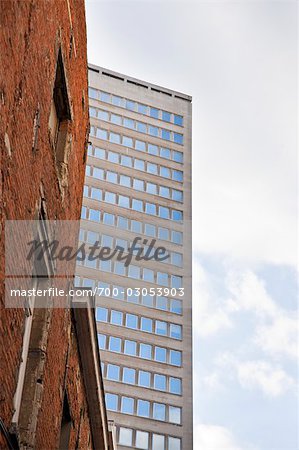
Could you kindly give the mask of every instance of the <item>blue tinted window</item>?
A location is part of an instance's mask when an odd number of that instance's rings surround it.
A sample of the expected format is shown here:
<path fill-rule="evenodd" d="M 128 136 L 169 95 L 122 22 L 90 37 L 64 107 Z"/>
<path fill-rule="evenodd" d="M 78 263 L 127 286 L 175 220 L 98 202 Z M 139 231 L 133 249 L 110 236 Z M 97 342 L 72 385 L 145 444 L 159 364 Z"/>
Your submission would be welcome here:
<path fill-rule="evenodd" d="M 150 387 L 150 374 L 151 373 L 140 370 L 139 373 L 138 382 L 139 386 L 146 387 Z"/>
<path fill-rule="evenodd" d="M 178 133 L 174 133 L 173 136 L 174 142 L 178 143 L 179 144 L 183 144 L 183 135 Z"/>
<path fill-rule="evenodd" d="M 121 125 L 122 121 L 122 120 L 121 116 L 113 114 L 111 114 L 111 119 L 110 119 L 112 123 L 119 125 Z"/>
<path fill-rule="evenodd" d="M 147 131 L 147 129 L 146 124 L 145 124 L 141 122 L 137 122 L 137 131 L 142 133 L 146 133 Z"/>
<path fill-rule="evenodd" d="M 96 310 L 96 320 L 98 321 L 107 322 L 108 316 L 108 309 L 106 308 L 101 307 L 97 307 Z"/>
<path fill-rule="evenodd" d="M 145 166 L 145 165 L 144 161 L 137 159 L 135 159 L 134 164 L 135 169 L 140 170 L 144 170 Z"/>
<path fill-rule="evenodd" d="M 133 185 L 134 189 L 142 191 L 144 191 L 144 184 L 143 180 L 135 179 L 134 178 Z"/>
<path fill-rule="evenodd" d="M 100 267 L 102 271 L 111 272 L 111 260 L 106 260 L 108 261 L 100 261 Z"/>
<path fill-rule="evenodd" d="M 141 200 L 133 199 L 132 200 L 132 209 L 136 211 L 143 212 L 143 202 Z"/>
<path fill-rule="evenodd" d="M 174 115 L 174 124 L 181 126 L 183 126 L 183 117 L 179 115 Z"/>
<path fill-rule="evenodd" d="M 116 203 L 116 194 L 111 192 L 106 191 L 105 194 L 105 201 L 109 203 L 114 204 Z"/>
<path fill-rule="evenodd" d="M 134 400 L 133 398 L 125 397 L 123 395 L 121 405 L 121 412 L 124 413 L 129 414 L 133 414 L 134 412 Z"/>
<path fill-rule="evenodd" d="M 118 275 L 124 276 L 125 274 L 125 268 L 124 263 L 117 261 L 114 264 L 114 273 Z"/>
<path fill-rule="evenodd" d="M 100 169 L 96 167 L 94 167 L 93 172 L 93 177 L 99 179 L 104 179 L 104 170 L 102 169 Z"/>
<path fill-rule="evenodd" d="M 149 269 L 144 268 L 143 271 L 143 280 L 149 282 L 154 282 L 154 271 Z"/>
<path fill-rule="evenodd" d="M 121 339 L 116 337 L 112 337 L 112 335 L 109 340 L 109 349 L 110 351 L 119 352 L 121 351 Z"/>
<path fill-rule="evenodd" d="M 106 180 L 113 183 L 117 183 L 117 173 L 109 171 L 107 171 L 106 176 Z"/>
<path fill-rule="evenodd" d="M 167 336 L 167 324 L 168 323 L 157 320 L 156 319 L 155 332 L 157 334 Z"/>
<path fill-rule="evenodd" d="M 183 154 L 182 152 L 174 151 L 173 150 L 172 159 L 175 161 L 181 163 L 183 162 Z"/>
<path fill-rule="evenodd" d="M 174 394 L 181 395 L 182 391 L 181 383 L 181 379 L 172 377 L 170 377 L 169 382 L 169 391 Z"/>
<path fill-rule="evenodd" d="M 103 223 L 109 225 L 114 225 L 115 216 L 112 214 L 108 213 L 104 213 L 103 218 Z"/>
<path fill-rule="evenodd" d="M 160 169 L 160 174 L 161 176 L 166 178 L 170 178 L 170 169 L 169 169 L 165 167 L 161 166 Z"/>
<path fill-rule="evenodd" d="M 135 123 L 133 119 L 125 118 L 124 119 L 123 123 L 124 127 L 126 127 L 132 129 L 136 128 L 135 127 Z"/>
<path fill-rule="evenodd" d="M 121 157 L 121 165 L 125 166 L 126 167 L 132 167 L 132 161 L 131 157 L 130 157 L 123 155 Z"/>
<path fill-rule="evenodd" d="M 112 104 L 116 105 L 117 106 L 121 106 L 122 104 L 122 98 L 114 95 L 112 95 Z"/>
<path fill-rule="evenodd" d="M 141 358 L 147 359 L 151 359 L 152 355 L 152 349 L 151 345 L 141 343 L 140 346 L 140 350 L 139 354 Z"/>
<path fill-rule="evenodd" d="M 161 391 L 165 391 L 166 389 L 166 377 L 165 375 L 155 374 L 154 377 L 154 388 Z"/>
<path fill-rule="evenodd" d="M 111 248 L 113 244 L 113 237 L 108 235 L 103 234 L 102 236 L 101 243 L 102 241 L 102 246 L 108 247 Z"/>
<path fill-rule="evenodd" d="M 157 193 L 157 185 L 152 183 L 148 183 L 150 182 L 146 183 L 146 192 L 151 194 L 156 195 Z"/>
<path fill-rule="evenodd" d="M 125 367 L 124 369 L 123 367 L 123 382 L 126 383 L 131 384 L 135 384 L 135 369 L 133 369 Z"/>
<path fill-rule="evenodd" d="M 134 111 L 136 108 L 136 103 L 132 101 L 128 100 L 126 100 L 126 109 Z"/>
<path fill-rule="evenodd" d="M 158 130 L 159 132 L 158 128 L 150 125 L 149 128 L 149 134 L 153 136 L 158 136 Z"/>
<path fill-rule="evenodd" d="M 144 231 L 147 236 L 155 237 L 156 235 L 156 227 L 153 225 L 149 224 L 145 224 L 145 231 Z"/>
<path fill-rule="evenodd" d="M 106 153 L 104 149 L 98 148 L 96 147 L 94 150 L 94 156 L 97 158 L 105 160 L 106 156 Z"/>
<path fill-rule="evenodd" d="M 145 142 L 137 140 L 135 142 L 135 149 L 141 151 L 145 151 L 146 149 L 146 147 Z"/>
<path fill-rule="evenodd" d="M 174 350 L 170 350 L 170 364 L 177 366 L 181 366 L 181 352 L 179 351 Z"/>
<path fill-rule="evenodd" d="M 82 219 L 86 219 L 87 215 L 87 208 L 83 206 L 81 212 L 81 217 Z"/>
<path fill-rule="evenodd" d="M 110 103 L 110 99 L 111 97 L 109 93 L 104 92 L 100 92 L 100 100 L 104 102 Z"/>
<path fill-rule="evenodd" d="M 119 144 L 120 142 L 120 135 L 116 133 L 110 132 L 110 134 L 109 138 L 110 142 Z"/>
<path fill-rule="evenodd" d="M 183 215 L 182 211 L 172 210 L 172 220 L 177 221 L 182 221 L 183 219 Z"/>
<path fill-rule="evenodd" d="M 166 140 L 170 140 L 171 133 L 170 132 L 170 131 L 163 129 L 162 130 L 162 139 Z"/>
<path fill-rule="evenodd" d="M 176 201 L 182 202 L 183 200 L 183 193 L 184 192 L 180 191 L 173 189 L 172 192 L 172 199 Z"/>
<path fill-rule="evenodd" d="M 136 342 L 127 340 L 125 340 L 124 351 L 124 353 L 128 355 L 135 356 L 136 354 Z"/>
<path fill-rule="evenodd" d="M 158 153 L 158 148 L 157 146 L 152 144 L 148 144 L 148 153 L 154 155 L 158 156 L 159 152 Z"/>
<path fill-rule="evenodd" d="M 140 279 L 140 267 L 132 265 L 130 265 L 128 271 L 128 276 L 135 279 Z"/>
<path fill-rule="evenodd" d="M 166 273 L 157 272 L 157 284 L 163 285 L 164 286 L 168 286 L 168 274 Z"/>
<path fill-rule="evenodd" d="M 170 159 L 170 153 L 171 155 L 170 149 L 166 148 L 161 148 L 160 151 L 160 156 L 164 158 Z"/>
<path fill-rule="evenodd" d="M 169 219 L 170 215 L 170 213 L 169 208 L 165 207 L 159 206 L 159 217 L 166 219 Z"/>
<path fill-rule="evenodd" d="M 173 275 L 171 277 L 171 287 L 177 288 L 181 288 L 182 286 L 182 277 Z"/>
<path fill-rule="evenodd" d="M 124 175 L 120 175 L 120 185 L 128 187 L 132 186 L 131 185 L 131 178 L 128 176 Z"/>
<path fill-rule="evenodd" d="M 150 116 L 154 118 L 159 118 L 159 110 L 155 108 L 151 107 L 150 110 Z"/>
<path fill-rule="evenodd" d="M 122 229 L 128 229 L 128 219 L 120 216 L 119 215 L 118 220 L 117 226 Z"/>
<path fill-rule="evenodd" d="M 183 239 L 183 234 L 181 232 L 177 231 L 172 231 L 172 240 L 174 243 L 181 244 Z"/>
<path fill-rule="evenodd" d="M 123 196 L 124 195 L 119 195 L 118 201 L 118 205 L 122 207 L 129 208 L 130 206 L 130 201 L 129 197 Z"/>
<path fill-rule="evenodd" d="M 139 103 L 138 106 L 138 112 L 142 114 L 147 114 L 147 108 L 149 108 L 145 105 Z"/>
<path fill-rule="evenodd" d="M 164 111 L 162 111 L 162 120 L 165 121 L 170 122 L 171 120 L 171 113 Z"/>
<path fill-rule="evenodd" d="M 105 349 L 106 345 L 106 335 L 100 334 L 98 334 L 98 344 L 100 349 Z"/>
<path fill-rule="evenodd" d="M 149 417 L 150 407 L 150 403 L 149 401 L 141 400 L 139 398 L 137 405 L 137 415 L 143 417 Z"/>
<path fill-rule="evenodd" d="M 135 232 L 136 233 L 141 233 L 142 229 L 142 223 L 138 221 L 134 220 L 131 220 L 131 230 Z"/>
<path fill-rule="evenodd" d="M 157 165 L 152 163 L 148 163 L 147 166 L 147 171 L 148 173 L 157 174 L 158 172 L 158 167 Z"/>
<path fill-rule="evenodd" d="M 112 364 L 108 364 L 107 367 L 107 377 L 109 380 L 118 381 L 119 381 L 120 369 L 118 366 Z"/>
<path fill-rule="evenodd" d="M 96 133 L 96 137 L 100 139 L 107 140 L 108 138 L 108 134 L 106 130 L 101 129 L 97 128 Z"/>
<path fill-rule="evenodd" d="M 135 315 L 130 314 L 126 314 L 126 327 L 134 329 L 137 329 L 138 327 L 138 317 Z"/>
<path fill-rule="evenodd" d="M 155 347 L 155 361 L 162 362 L 166 362 L 166 349 L 164 348 L 159 347 Z"/>
<path fill-rule="evenodd" d="M 122 325 L 123 319 L 123 313 L 119 311 L 116 311 L 112 310 L 111 313 L 111 317 L 110 322 L 115 325 Z"/>
<path fill-rule="evenodd" d="M 88 94 L 90 98 L 97 99 L 98 99 L 98 91 L 96 89 L 90 88 L 88 90 Z"/>
<path fill-rule="evenodd" d="M 123 136 L 123 139 L 122 144 L 127 147 L 133 148 L 133 139 L 129 137 Z"/>
<path fill-rule="evenodd" d="M 102 198 L 102 191 L 100 189 L 96 188 L 91 188 L 91 198 L 97 200 L 101 200 Z"/>
<path fill-rule="evenodd" d="M 118 396 L 114 394 L 106 393 L 105 397 L 106 403 L 106 407 L 108 410 L 117 411 L 118 407 Z"/>
<path fill-rule="evenodd" d="M 182 304 L 181 300 L 173 299 L 171 299 L 170 304 L 170 311 L 177 314 L 182 314 Z"/>
<path fill-rule="evenodd" d="M 141 317 L 141 325 L 140 329 L 143 331 L 148 332 L 152 332 L 152 319 L 147 318 L 143 317 Z"/>
<path fill-rule="evenodd" d="M 154 403 L 153 406 L 153 418 L 157 420 L 164 421 L 165 421 L 165 413 L 166 409 L 164 404 L 156 403 Z"/>
<path fill-rule="evenodd" d="M 147 203 L 146 204 L 146 210 L 145 208 L 146 213 L 152 215 L 156 215 L 156 206 L 155 204 Z"/>
<path fill-rule="evenodd" d="M 176 339 L 181 339 L 182 337 L 182 329 L 181 325 L 174 324 L 170 324 L 170 337 Z"/>
<path fill-rule="evenodd" d="M 91 167 L 87 165 L 86 166 L 85 175 L 87 176 L 91 176 Z"/>
<path fill-rule="evenodd" d="M 111 162 L 118 163 L 119 157 L 119 155 L 117 153 L 109 151 L 108 154 L 108 160 Z"/>
<path fill-rule="evenodd" d="M 107 121 L 109 120 L 109 116 L 108 112 L 100 110 L 98 110 L 98 117 L 102 120 Z"/>
<path fill-rule="evenodd" d="M 164 297 L 161 296 L 156 298 L 156 305 L 157 309 L 164 310 L 166 311 L 168 309 L 167 306 L 167 299 L 168 298 Z"/>
<path fill-rule="evenodd" d="M 169 240 L 169 230 L 167 228 L 159 227 L 158 230 L 158 235 L 159 239 L 165 240 Z"/>
<path fill-rule="evenodd" d="M 170 189 L 166 187 L 160 186 L 159 193 L 159 195 L 165 197 L 165 198 L 169 198 L 170 196 Z"/>
<path fill-rule="evenodd" d="M 99 222 L 100 220 L 100 212 L 96 210 L 92 209 L 90 209 L 89 212 L 89 219 L 95 221 Z"/>
<path fill-rule="evenodd" d="M 142 296 L 142 304 L 145 306 L 149 307 L 153 307 L 153 297 L 149 295 L 145 295 L 147 296 Z"/>
<path fill-rule="evenodd" d="M 183 172 L 181 171 L 173 170 L 172 173 L 172 179 L 176 181 L 182 182 L 183 180 Z"/>
<path fill-rule="evenodd" d="M 97 110 L 94 108 L 90 107 L 89 109 L 89 113 L 91 117 L 97 117 Z"/>

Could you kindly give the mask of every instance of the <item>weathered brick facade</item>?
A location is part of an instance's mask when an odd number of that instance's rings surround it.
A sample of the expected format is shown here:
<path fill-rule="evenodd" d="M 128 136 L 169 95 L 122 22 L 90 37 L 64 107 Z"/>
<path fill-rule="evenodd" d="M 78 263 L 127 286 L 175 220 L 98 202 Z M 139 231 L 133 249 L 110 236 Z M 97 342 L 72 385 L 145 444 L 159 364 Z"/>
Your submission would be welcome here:
<path fill-rule="evenodd" d="M 14 410 L 13 399 L 15 394 L 21 358 L 25 318 L 24 309 L 9 309 L 4 307 L 4 228 L 6 219 L 38 219 L 42 207 L 47 219 L 78 219 L 80 215 L 85 166 L 86 143 L 89 129 L 88 119 L 87 69 L 85 11 L 84 0 L 1 0 L 0 5 L 0 103 L 1 115 L 0 126 L 1 170 L 0 187 L 1 267 L 0 300 L 1 304 L 0 321 L 0 417 L 4 425 L 0 431 L 0 449 L 9 448 L 4 435 L 4 429 L 12 431 L 11 427 Z M 32 383 L 35 394 L 33 406 L 27 405 L 31 429 L 16 430 L 20 448 L 54 449 L 59 447 L 62 416 L 65 392 L 67 395 L 71 417 L 69 448 L 84 449 L 94 448 L 84 376 L 82 372 L 76 327 L 72 311 L 64 309 L 53 309 L 40 318 L 42 325 L 35 333 L 38 360 L 35 367 L 35 360 L 31 360 L 32 370 L 26 378 L 27 388 Z M 55 154 L 49 123 L 58 64 L 62 64 L 69 103 L 67 129 L 67 154 L 63 156 L 65 160 Z M 43 314 L 41 309 L 33 314 Z"/>

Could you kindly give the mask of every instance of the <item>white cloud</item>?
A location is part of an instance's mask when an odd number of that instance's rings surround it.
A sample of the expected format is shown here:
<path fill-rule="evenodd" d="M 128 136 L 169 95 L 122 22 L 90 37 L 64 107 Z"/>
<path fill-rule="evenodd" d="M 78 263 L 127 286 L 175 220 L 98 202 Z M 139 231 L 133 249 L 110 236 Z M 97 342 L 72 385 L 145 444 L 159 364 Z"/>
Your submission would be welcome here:
<path fill-rule="evenodd" d="M 201 424 L 196 425 L 194 429 L 194 450 L 244 450 L 244 447 L 242 448 L 237 444 L 231 432 L 227 428 L 220 426 L 208 424 Z"/>

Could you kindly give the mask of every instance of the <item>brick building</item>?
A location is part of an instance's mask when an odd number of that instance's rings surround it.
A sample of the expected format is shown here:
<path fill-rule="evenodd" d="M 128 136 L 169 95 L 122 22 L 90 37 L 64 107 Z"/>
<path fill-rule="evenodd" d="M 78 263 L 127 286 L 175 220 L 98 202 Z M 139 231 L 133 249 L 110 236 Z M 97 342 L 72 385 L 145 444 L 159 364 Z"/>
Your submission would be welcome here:
<path fill-rule="evenodd" d="M 107 449 L 113 447 L 106 416 L 93 310 L 89 309 L 90 298 L 83 299 L 83 308 L 76 310 L 57 308 L 6 308 L 4 294 L 4 236 L 5 220 L 16 220 L 72 220 L 80 217 L 85 166 L 85 158 L 89 127 L 88 112 L 85 10 L 83 0 L 32 0 L 20 1 L 6 0 L 0 2 L 0 108 L 1 112 L 0 131 L 1 160 L 0 209 L 0 243 L 1 267 L 0 300 L 0 448 L 53 449 L 59 448 L 84 449 Z"/>

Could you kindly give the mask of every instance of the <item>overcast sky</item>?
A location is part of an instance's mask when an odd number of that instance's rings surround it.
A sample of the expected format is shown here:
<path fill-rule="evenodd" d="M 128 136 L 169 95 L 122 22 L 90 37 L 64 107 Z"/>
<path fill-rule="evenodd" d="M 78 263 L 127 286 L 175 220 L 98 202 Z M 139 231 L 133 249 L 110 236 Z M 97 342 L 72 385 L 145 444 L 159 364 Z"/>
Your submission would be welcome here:
<path fill-rule="evenodd" d="M 297 3 L 293 1 L 169 1 L 111 1 L 87 1 L 88 57 L 92 63 L 192 95 L 193 99 L 193 192 L 196 199 L 193 206 L 194 226 L 194 387 L 195 409 L 194 414 L 195 450 L 299 450 L 298 437 L 296 433 L 298 396 L 296 387 L 297 365 L 296 206 L 296 179 L 297 25 Z"/>

